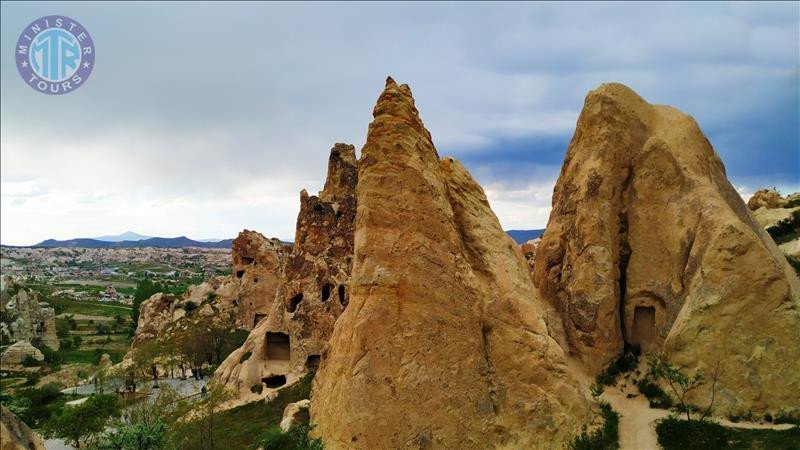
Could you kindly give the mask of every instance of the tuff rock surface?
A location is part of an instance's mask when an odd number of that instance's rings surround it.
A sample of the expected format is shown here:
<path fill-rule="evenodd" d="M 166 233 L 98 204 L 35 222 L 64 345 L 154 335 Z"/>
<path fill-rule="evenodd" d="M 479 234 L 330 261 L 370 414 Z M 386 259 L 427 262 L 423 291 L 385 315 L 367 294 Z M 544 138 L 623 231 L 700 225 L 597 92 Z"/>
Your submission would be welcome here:
<path fill-rule="evenodd" d="M 554 191 L 551 216 L 535 258 L 534 279 L 543 296 L 561 311 L 571 352 L 596 371 L 621 351 L 625 343 L 639 345 L 644 351 L 664 351 L 670 360 L 691 372 L 697 368 L 708 376 L 719 362 L 720 374 L 716 406 L 720 411 L 763 411 L 768 408 L 800 405 L 800 282 L 776 247 L 726 178 L 724 165 L 692 118 L 671 107 L 651 105 L 621 84 L 604 84 L 588 94 Z M 765 193 L 756 203 L 775 203 L 774 196 Z M 706 391 L 697 393 L 698 400 L 709 395 Z"/>
<path fill-rule="evenodd" d="M 229 284 L 222 286 L 217 294 L 227 301 L 232 302 L 236 310 L 237 323 L 245 329 L 254 329 L 257 323 L 267 316 L 271 310 L 279 283 L 283 274 L 283 268 L 288 251 L 285 245 L 277 238 L 267 239 L 260 233 L 244 229 L 232 243 L 232 273 Z"/>
<path fill-rule="evenodd" d="M 54 309 L 49 307 L 47 303 L 41 301 L 38 293 L 18 283 L 8 276 L 3 276 L 0 288 L 0 310 L 7 321 L 0 323 L 0 333 L 6 338 L 12 341 L 30 341 L 34 339 L 38 339 L 53 350 L 58 350 L 60 345 L 56 332 Z"/>
<path fill-rule="evenodd" d="M 39 437 L 23 422 L 15 415 L 4 406 L 0 404 L 0 450 L 45 450 L 43 443 Z"/>
<path fill-rule="evenodd" d="M 239 393 L 241 398 L 270 395 L 272 389 L 282 386 L 274 381 L 284 376 L 286 385 L 291 384 L 307 371 L 316 369 L 337 319 L 347 306 L 350 293 L 348 285 L 352 263 L 356 200 L 357 166 L 354 146 L 337 143 L 330 152 L 327 178 L 323 189 L 318 196 L 310 196 L 304 189 L 300 195 L 300 208 L 293 247 L 287 259 L 270 314 L 253 329 L 244 344 L 224 361 L 215 373 L 214 380 Z"/>
<path fill-rule="evenodd" d="M 44 361 L 44 355 L 40 350 L 35 347 L 28 341 L 18 341 L 5 349 L 0 357 L 0 363 L 3 367 L 16 366 L 21 365 L 25 359 L 29 356 L 38 361 Z"/>
<path fill-rule="evenodd" d="M 549 333 L 520 248 L 503 232 L 481 189 L 458 162 L 449 158 L 441 161 L 415 107 L 410 89 L 389 79 L 376 105 L 358 169 L 354 256 L 348 306 L 338 320 L 314 382 L 311 401 L 311 419 L 327 448 L 550 448 L 560 446 L 588 417 L 587 405 L 565 365 L 565 354 Z"/>

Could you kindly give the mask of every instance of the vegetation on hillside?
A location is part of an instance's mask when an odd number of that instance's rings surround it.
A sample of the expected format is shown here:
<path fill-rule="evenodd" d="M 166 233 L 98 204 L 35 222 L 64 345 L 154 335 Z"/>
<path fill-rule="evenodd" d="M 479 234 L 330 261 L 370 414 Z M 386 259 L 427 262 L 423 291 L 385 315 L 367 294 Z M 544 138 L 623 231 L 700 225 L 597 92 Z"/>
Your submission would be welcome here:
<path fill-rule="evenodd" d="M 732 429 L 708 420 L 683 420 L 671 415 L 657 423 L 656 429 L 659 444 L 666 450 L 748 449 L 793 450 L 800 448 L 800 428 L 796 427 L 786 430 L 754 429 Z"/>

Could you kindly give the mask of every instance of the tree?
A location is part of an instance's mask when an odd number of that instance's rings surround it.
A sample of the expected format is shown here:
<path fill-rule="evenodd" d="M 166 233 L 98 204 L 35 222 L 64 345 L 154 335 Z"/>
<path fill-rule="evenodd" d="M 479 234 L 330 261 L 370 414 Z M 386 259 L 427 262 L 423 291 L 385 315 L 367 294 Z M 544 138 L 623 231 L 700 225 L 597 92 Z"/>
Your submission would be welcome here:
<path fill-rule="evenodd" d="M 668 362 L 663 354 L 654 354 L 649 357 L 648 362 L 650 374 L 656 379 L 664 379 L 678 400 L 680 410 L 685 411 L 688 420 L 691 420 L 691 412 L 692 406 L 687 403 L 687 397 L 689 393 L 697 389 L 705 383 L 703 375 L 700 371 L 696 371 L 692 377 L 685 373 L 683 367 L 677 367 Z M 712 377 L 711 394 L 711 401 L 701 417 L 701 421 L 710 415 L 715 400 L 716 386 L 720 372 L 719 367 L 719 361 L 717 361 Z"/>
<path fill-rule="evenodd" d="M 71 443 L 79 449 L 82 441 L 103 430 L 108 420 L 119 416 L 120 412 L 116 395 L 94 395 L 81 405 L 64 409 L 47 423 L 45 427 L 45 436 L 61 438 Z"/>
<path fill-rule="evenodd" d="M 101 436 L 97 443 L 93 448 L 99 450 L 160 450 L 166 447 L 167 426 L 159 413 L 159 405 L 146 402 L 140 402 L 126 409 L 121 420 L 114 424 L 114 429 Z"/>

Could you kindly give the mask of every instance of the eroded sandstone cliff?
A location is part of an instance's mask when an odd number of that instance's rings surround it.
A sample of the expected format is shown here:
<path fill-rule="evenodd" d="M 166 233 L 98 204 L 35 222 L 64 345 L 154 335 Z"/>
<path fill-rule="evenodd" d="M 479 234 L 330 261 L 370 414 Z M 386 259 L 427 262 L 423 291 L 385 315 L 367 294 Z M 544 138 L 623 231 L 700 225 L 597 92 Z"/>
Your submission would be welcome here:
<path fill-rule="evenodd" d="M 242 347 L 232 353 L 215 372 L 215 381 L 239 393 L 240 398 L 258 397 L 272 394 L 274 389 L 292 383 L 309 370 L 316 370 L 337 318 L 347 306 L 350 294 L 348 285 L 352 263 L 356 200 L 357 166 L 354 146 L 337 143 L 330 152 L 327 177 L 324 188 L 317 196 L 309 196 L 305 190 L 301 192 L 294 246 L 286 259 L 286 263 L 269 316 L 253 329 Z"/>
<path fill-rule="evenodd" d="M 691 371 L 698 369 L 709 375 L 719 363 L 721 373 L 717 404 L 719 410 L 757 410 L 800 405 L 800 282 L 776 247 L 726 178 L 724 165 L 693 119 L 672 107 L 650 105 L 631 90 L 621 84 L 605 84 L 588 94 L 554 191 L 552 212 L 535 259 L 534 278 L 543 295 L 563 313 L 571 351 L 596 371 L 622 350 L 625 343 L 636 345 L 647 351 L 665 351 L 671 360 Z"/>
<path fill-rule="evenodd" d="M 534 448 L 560 446 L 588 416 L 587 404 L 565 366 L 564 353 L 550 336 L 521 251 L 501 229 L 481 189 L 458 163 L 449 158 L 441 161 L 414 105 L 410 89 L 389 79 L 376 105 L 358 169 L 353 272 L 350 284 L 350 304 L 336 323 L 312 392 L 311 417 L 327 448 Z"/>

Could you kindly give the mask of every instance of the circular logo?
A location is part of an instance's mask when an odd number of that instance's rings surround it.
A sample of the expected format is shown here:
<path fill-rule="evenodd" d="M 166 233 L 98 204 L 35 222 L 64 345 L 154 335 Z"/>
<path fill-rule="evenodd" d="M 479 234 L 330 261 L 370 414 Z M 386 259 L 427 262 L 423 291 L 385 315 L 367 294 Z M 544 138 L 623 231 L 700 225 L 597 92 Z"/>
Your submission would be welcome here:
<path fill-rule="evenodd" d="M 52 95 L 59 95 L 69 93 L 81 86 L 89 76 L 94 67 L 95 57 L 94 44 L 87 30 L 75 20 L 65 16 L 52 15 L 39 18 L 25 28 L 18 39 L 15 54 L 17 68 L 24 81 L 30 86 L 39 92 Z"/>

